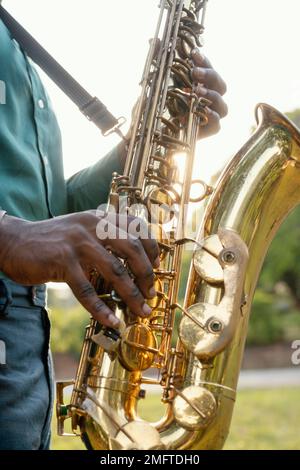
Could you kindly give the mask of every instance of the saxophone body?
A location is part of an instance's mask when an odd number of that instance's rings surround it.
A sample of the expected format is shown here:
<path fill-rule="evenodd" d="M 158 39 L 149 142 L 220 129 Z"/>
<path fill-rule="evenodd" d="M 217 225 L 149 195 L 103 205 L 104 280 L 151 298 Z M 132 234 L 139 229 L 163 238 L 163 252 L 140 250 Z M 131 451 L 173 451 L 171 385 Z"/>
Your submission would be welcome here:
<path fill-rule="evenodd" d="M 214 190 L 201 181 L 192 179 L 193 161 L 199 125 L 205 124 L 207 101 L 197 98 L 190 80 L 190 51 L 200 44 L 207 1 L 193 0 L 162 0 L 156 36 L 152 41 L 142 81 L 142 92 L 132 127 L 126 167 L 123 175 L 113 175 L 109 205 L 115 210 L 140 217 L 154 230 L 161 249 L 161 267 L 155 272 L 157 297 L 149 302 L 153 310 L 149 319 L 134 319 L 114 293 L 102 287 L 98 295 L 115 306 L 116 314 L 124 324 L 120 332 L 104 329 L 93 320 L 87 328 L 75 382 L 57 383 L 58 434 L 64 435 L 65 420 L 70 418 L 74 435 L 80 435 L 88 449 L 107 450 L 150 449 L 222 449 L 229 431 L 254 291 L 267 249 L 283 220 L 300 201 L 300 133 L 286 118 L 270 106 L 262 104 L 256 108 L 258 129 L 224 169 Z M 150 385 L 160 390 L 164 412 L 159 422 L 148 423 L 139 417 L 139 404 Z M 197 240 L 191 241 L 186 235 L 188 205 L 205 199 L 206 206 Z M 178 296 L 183 259 L 184 245 L 194 243 L 184 304 L 179 305 Z M 63 389 L 72 383 L 73 389 L 70 404 L 64 404 Z M 194 184 L 201 188 L 198 198 L 191 199 L 190 190 Z M 176 163 L 179 158 L 185 162 L 183 175 Z"/>

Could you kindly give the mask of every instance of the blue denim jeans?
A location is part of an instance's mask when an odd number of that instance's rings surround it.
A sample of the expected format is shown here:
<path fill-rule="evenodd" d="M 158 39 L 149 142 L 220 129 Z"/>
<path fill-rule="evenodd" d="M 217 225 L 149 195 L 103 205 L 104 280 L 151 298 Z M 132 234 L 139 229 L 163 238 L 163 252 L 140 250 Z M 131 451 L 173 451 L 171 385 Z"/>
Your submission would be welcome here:
<path fill-rule="evenodd" d="M 50 437 L 51 417 L 53 401 L 53 384 L 51 354 L 49 350 L 50 324 L 46 308 L 46 286 L 27 287 L 16 284 L 8 280 L 0 280 L 0 412 L 0 450 L 48 450 L 50 445 Z"/>

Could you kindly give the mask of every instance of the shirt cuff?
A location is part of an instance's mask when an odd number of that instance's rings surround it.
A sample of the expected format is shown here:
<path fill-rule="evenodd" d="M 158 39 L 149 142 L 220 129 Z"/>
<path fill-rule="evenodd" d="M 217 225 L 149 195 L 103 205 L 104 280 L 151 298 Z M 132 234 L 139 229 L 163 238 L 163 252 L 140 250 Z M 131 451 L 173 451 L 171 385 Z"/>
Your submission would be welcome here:
<path fill-rule="evenodd" d="M 2 210 L 0 210 L 0 225 L 2 221 L 2 220 L 7 213 L 6 211 Z"/>

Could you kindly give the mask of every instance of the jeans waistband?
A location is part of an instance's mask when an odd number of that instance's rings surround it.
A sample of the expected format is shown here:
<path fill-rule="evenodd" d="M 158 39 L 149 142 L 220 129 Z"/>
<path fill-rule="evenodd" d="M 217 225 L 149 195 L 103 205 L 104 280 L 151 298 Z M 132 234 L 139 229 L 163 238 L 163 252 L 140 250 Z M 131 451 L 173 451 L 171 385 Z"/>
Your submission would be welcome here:
<path fill-rule="evenodd" d="M 46 307 L 46 285 L 28 286 L 24 286 L 16 283 L 10 280 L 6 280 L 0 279 L 0 313 L 4 314 L 8 307 Z"/>

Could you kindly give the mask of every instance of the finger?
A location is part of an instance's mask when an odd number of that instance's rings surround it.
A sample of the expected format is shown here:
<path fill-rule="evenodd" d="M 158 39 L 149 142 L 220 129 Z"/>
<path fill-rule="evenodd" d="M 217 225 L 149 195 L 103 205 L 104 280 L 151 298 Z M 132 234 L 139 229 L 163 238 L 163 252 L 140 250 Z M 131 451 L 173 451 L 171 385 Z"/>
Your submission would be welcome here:
<path fill-rule="evenodd" d="M 222 98 L 220 94 L 213 90 L 208 90 L 207 88 L 198 85 L 196 88 L 196 92 L 198 96 L 207 98 L 211 102 L 210 109 L 211 109 L 216 112 L 217 112 L 220 117 L 220 118 L 224 118 L 228 113 L 228 107 L 224 100 Z"/>
<path fill-rule="evenodd" d="M 201 138 L 208 137 L 217 133 L 220 129 L 220 116 L 214 111 L 208 108 L 207 109 L 208 123 L 204 126 L 199 128 L 199 138 Z"/>
<path fill-rule="evenodd" d="M 93 317 L 97 321 L 101 324 L 109 327 L 116 328 L 121 324 L 114 314 L 109 308 L 98 296 L 92 284 L 88 281 L 81 268 L 79 264 L 78 266 L 74 267 L 73 265 L 72 270 L 68 277 L 67 282 L 73 292 L 75 296 L 78 300 L 83 306 Z"/>
<path fill-rule="evenodd" d="M 151 309 L 145 302 L 145 297 L 129 275 L 129 274 L 124 264 L 113 255 L 107 252 L 104 248 L 100 247 L 100 252 L 98 249 L 94 257 L 94 264 L 97 270 L 103 277 L 106 280 L 111 284 L 118 294 L 129 308 L 131 312 L 136 315 L 144 317 L 149 315 L 151 313 Z M 146 290 L 149 290 L 147 286 Z"/>
<path fill-rule="evenodd" d="M 195 66 L 209 68 L 213 68 L 210 61 L 208 59 L 198 48 L 195 48 L 191 53 L 191 58 L 193 61 L 195 65 Z"/>
<path fill-rule="evenodd" d="M 193 81 L 197 83 L 200 83 L 209 89 L 217 91 L 221 95 L 225 95 L 227 87 L 224 81 L 220 76 L 213 68 L 196 67 L 192 70 L 191 74 Z"/>
<path fill-rule="evenodd" d="M 153 267 L 158 268 L 160 263 L 160 252 L 158 244 L 154 237 L 152 232 L 147 223 L 140 219 L 136 218 L 132 218 L 132 219 L 129 223 L 128 228 L 128 232 L 132 237 L 137 238 L 141 241 L 143 247 Z"/>
<path fill-rule="evenodd" d="M 160 252 L 159 247 L 149 228 L 147 223 L 141 219 L 133 216 L 128 216 L 118 215 L 117 222 L 118 227 L 127 232 L 135 238 L 140 239 L 144 249 L 153 267 L 158 268 L 160 260 L 159 259 Z"/>
<path fill-rule="evenodd" d="M 121 258 L 126 259 L 129 267 L 136 279 L 136 283 L 145 298 L 152 298 L 156 295 L 153 289 L 154 285 L 154 277 L 153 268 L 148 255 L 146 254 L 142 241 L 126 232 L 122 237 L 122 232 L 119 228 L 119 234 L 120 238 L 116 239 L 103 240 L 102 242 L 106 249 L 110 249 L 115 254 Z"/>
<path fill-rule="evenodd" d="M 125 215 L 115 214 L 108 214 L 105 218 L 101 219 L 97 227 L 97 235 L 99 239 L 104 241 L 104 246 L 108 246 L 112 241 L 111 246 L 114 246 L 113 251 L 117 254 L 116 248 L 119 243 L 130 238 L 135 238 L 139 239 L 150 262 L 154 268 L 158 268 L 160 263 L 159 254 L 160 254 L 158 245 L 146 223 L 139 218 Z M 124 243 L 120 243 L 120 249 L 124 247 Z M 132 237 L 127 237 L 129 233 Z"/>

